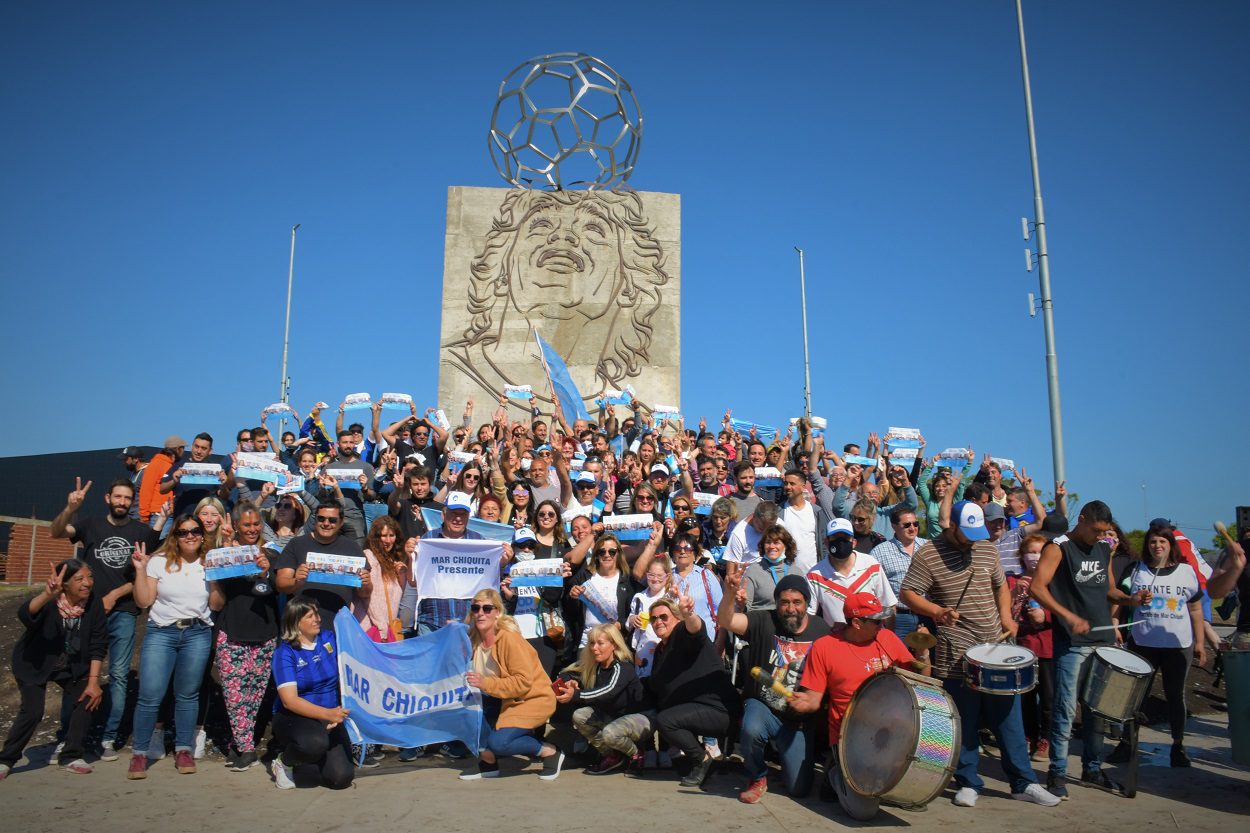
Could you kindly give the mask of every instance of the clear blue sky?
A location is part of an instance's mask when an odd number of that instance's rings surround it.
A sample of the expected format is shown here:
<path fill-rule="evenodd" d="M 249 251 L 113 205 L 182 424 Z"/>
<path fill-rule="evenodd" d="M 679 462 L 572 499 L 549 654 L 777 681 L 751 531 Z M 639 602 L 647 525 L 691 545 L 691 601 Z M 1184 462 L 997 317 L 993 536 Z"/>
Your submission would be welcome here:
<path fill-rule="evenodd" d="M 500 185 L 485 146 L 497 83 L 522 59 L 550 51 L 585 51 L 607 60 L 635 86 L 647 125 L 634 187 L 683 195 L 683 410 L 692 417 L 724 411 L 768 424 L 802 412 L 802 359 L 795 244 L 806 249 L 814 407 L 841 441 L 895 424 L 922 428 L 933 450 L 965 444 L 1022 462 L 1043 482 L 1051 472 L 1041 319 L 1030 320 L 1019 221 L 1032 207 L 1013 2 L 966 0 L 955 3 L 639 3 L 617 6 L 526 4 L 302 3 L 7 3 L 0 14 L 0 154 L 0 269 L 8 310 L 0 344 L 5 391 L 0 455 L 144 444 L 208 429 L 223 448 L 277 396 L 290 225 L 300 223 L 290 361 L 295 407 L 357 391 L 407 390 L 425 404 L 435 398 L 446 187 Z M 1209 523 L 1249 500 L 1247 443 L 1233 431 L 1248 410 L 1246 309 L 1250 110 L 1250 4 L 1031 0 L 1025 6 L 1051 252 L 1070 489 L 1107 500 L 1127 527 L 1142 525 L 1144 480 L 1150 515 L 1168 514 L 1207 544 Z"/>

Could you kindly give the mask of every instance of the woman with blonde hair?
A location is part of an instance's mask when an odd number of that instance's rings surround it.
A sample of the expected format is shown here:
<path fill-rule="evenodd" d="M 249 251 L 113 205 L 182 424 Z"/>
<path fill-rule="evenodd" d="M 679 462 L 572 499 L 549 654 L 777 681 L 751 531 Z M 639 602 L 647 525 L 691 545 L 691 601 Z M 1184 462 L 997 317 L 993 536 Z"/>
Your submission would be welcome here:
<path fill-rule="evenodd" d="M 483 589 L 473 597 L 466 620 L 473 650 L 471 671 L 466 674 L 466 682 L 483 693 L 483 716 L 477 768 L 460 776 L 462 781 L 499 777 L 498 757 L 526 755 L 543 759 L 540 780 L 549 781 L 558 778 L 565 754 L 540 739 L 548 720 L 555 710 L 556 702 L 550 679 L 543 669 L 536 650 L 523 638 L 513 618 L 505 614 L 501 595 L 495 589 Z"/>
<path fill-rule="evenodd" d="M 650 730 L 651 718 L 644 713 L 645 693 L 635 671 L 632 654 L 615 624 L 597 625 L 590 629 L 586 646 L 580 652 L 579 660 L 563 672 L 556 681 L 557 702 L 571 704 L 575 709 L 572 718 L 574 728 L 602 755 L 598 762 L 585 770 L 587 774 L 599 775 L 611 772 L 629 763 L 632 771 L 641 772 L 644 758 L 634 738 Z"/>
<path fill-rule="evenodd" d="M 205 530 L 205 551 L 225 546 L 233 535 L 229 517 L 221 500 L 213 496 L 208 496 L 198 502 L 193 512 L 194 516 L 199 519 Z"/>

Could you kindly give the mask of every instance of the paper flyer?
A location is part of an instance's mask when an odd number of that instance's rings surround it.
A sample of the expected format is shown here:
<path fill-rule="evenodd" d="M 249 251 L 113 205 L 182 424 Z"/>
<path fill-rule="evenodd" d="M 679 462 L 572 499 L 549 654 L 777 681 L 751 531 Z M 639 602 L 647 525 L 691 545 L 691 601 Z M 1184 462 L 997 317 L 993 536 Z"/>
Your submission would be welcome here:
<path fill-rule="evenodd" d="M 326 553 L 308 552 L 305 562 L 309 568 L 309 575 L 307 581 L 310 583 L 361 587 L 359 572 L 366 569 L 366 559 L 362 556 L 344 556 Z"/>

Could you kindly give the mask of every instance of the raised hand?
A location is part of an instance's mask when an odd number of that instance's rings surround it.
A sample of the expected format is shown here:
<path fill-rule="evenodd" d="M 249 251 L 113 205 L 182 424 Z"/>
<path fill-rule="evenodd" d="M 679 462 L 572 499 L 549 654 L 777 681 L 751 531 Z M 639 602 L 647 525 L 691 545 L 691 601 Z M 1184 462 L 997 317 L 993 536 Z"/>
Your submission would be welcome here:
<path fill-rule="evenodd" d="M 62 567 L 57 571 L 51 572 L 45 586 L 45 594 L 52 598 L 55 598 L 60 595 L 64 588 L 65 573 L 68 567 Z"/>
<path fill-rule="evenodd" d="M 144 572 L 150 557 L 146 550 L 146 545 L 142 542 L 136 542 L 133 548 L 131 558 L 132 564 L 137 572 Z"/>
<path fill-rule="evenodd" d="M 695 604 L 694 599 L 690 596 L 679 592 L 679 609 L 682 615 L 683 619 L 693 616 L 695 611 Z"/>
<path fill-rule="evenodd" d="M 77 510 L 83 503 L 87 492 L 92 485 L 92 481 L 88 480 L 85 486 L 83 485 L 80 477 L 76 477 L 76 485 L 74 490 L 70 492 L 67 501 L 68 507 L 73 510 Z"/>
<path fill-rule="evenodd" d="M 1019 480 L 1021 487 L 1029 492 L 1033 492 L 1034 488 L 1034 484 L 1033 479 L 1029 477 L 1023 468 L 1019 468 L 1015 472 Z"/>
<path fill-rule="evenodd" d="M 724 586 L 726 593 L 732 593 L 736 594 L 741 587 L 744 570 L 744 565 L 739 563 L 726 561 L 726 565 L 727 571 L 724 580 Z"/>

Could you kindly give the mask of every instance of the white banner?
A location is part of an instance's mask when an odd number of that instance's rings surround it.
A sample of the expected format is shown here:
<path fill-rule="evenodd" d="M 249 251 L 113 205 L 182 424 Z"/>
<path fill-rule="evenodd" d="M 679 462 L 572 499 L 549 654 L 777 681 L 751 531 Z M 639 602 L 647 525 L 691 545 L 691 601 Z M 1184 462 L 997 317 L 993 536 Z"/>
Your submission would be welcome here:
<path fill-rule="evenodd" d="M 481 589 L 498 588 L 500 581 L 500 562 L 503 550 L 501 542 L 482 540 L 432 538 L 419 540 L 415 560 L 415 569 L 418 591 L 422 598 L 470 599 Z"/>

